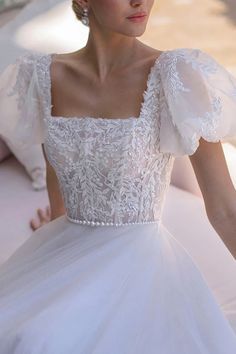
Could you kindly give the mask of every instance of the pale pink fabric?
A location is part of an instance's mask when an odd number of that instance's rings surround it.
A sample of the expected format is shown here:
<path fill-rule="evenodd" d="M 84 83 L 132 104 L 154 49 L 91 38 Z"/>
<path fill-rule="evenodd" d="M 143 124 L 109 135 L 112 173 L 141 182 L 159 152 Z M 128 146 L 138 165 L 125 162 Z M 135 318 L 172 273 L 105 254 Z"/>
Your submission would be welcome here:
<path fill-rule="evenodd" d="M 10 150 L 6 144 L 1 138 L 0 136 L 0 162 L 1 162 L 11 155 L 11 151 Z"/>

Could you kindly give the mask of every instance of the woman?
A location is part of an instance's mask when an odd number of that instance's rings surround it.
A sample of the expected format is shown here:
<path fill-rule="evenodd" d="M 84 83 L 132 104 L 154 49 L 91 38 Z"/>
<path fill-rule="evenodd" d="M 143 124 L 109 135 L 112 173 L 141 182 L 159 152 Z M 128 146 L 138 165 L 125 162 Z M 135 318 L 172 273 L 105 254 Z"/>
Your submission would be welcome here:
<path fill-rule="evenodd" d="M 209 220 L 231 253 L 236 258 L 236 193 L 229 175 L 220 141 L 236 135 L 236 79 L 207 54 L 197 49 L 178 49 L 161 52 L 142 43 L 136 38 L 144 33 L 154 0 L 74 0 L 72 4 L 77 18 L 90 27 L 88 42 L 85 47 L 73 53 L 61 54 L 44 54 L 28 53 L 7 69 L 2 76 L 1 105 L 5 102 L 11 103 L 11 116 L 1 122 L 2 132 L 21 135 L 20 147 L 42 143 L 47 165 L 47 181 L 52 217 L 52 221 L 38 229 L 0 268 L 0 354 L 19 353 L 72 354 L 97 353 L 200 354 L 232 354 L 236 352 L 236 335 L 212 294 L 198 268 L 184 248 L 178 243 L 161 222 L 163 207 L 175 156 L 189 155 L 202 192 Z"/>

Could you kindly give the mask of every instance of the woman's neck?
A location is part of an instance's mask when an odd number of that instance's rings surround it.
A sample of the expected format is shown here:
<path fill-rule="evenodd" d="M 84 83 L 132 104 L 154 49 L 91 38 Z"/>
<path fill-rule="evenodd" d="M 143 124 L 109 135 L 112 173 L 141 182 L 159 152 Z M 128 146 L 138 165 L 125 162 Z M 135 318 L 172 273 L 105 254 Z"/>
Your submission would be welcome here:
<path fill-rule="evenodd" d="M 111 41 L 98 40 L 94 38 L 90 34 L 90 36 L 86 45 L 80 52 L 80 58 L 86 61 L 87 65 L 91 66 L 91 70 L 93 70 L 96 76 L 102 80 L 106 77 L 112 72 L 117 71 L 121 68 L 127 67 L 133 64 L 136 59 L 142 56 L 143 44 L 135 38 L 126 38 L 122 37 L 116 38 L 113 37 Z"/>

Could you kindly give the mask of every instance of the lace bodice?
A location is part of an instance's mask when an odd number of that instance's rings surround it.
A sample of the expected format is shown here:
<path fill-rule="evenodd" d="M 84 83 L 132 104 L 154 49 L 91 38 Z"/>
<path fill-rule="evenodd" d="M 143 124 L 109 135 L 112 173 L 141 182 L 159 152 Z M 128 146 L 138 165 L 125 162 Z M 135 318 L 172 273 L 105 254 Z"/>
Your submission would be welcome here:
<path fill-rule="evenodd" d="M 171 153 L 159 153 L 159 136 L 160 124 L 158 104 L 153 103 L 159 101 L 160 91 L 160 79 L 157 74 L 156 67 L 159 61 L 156 61 L 149 74 L 145 93 L 144 91 L 142 106 L 139 118 L 131 117 L 127 119 L 116 119 L 85 117 L 74 117 L 68 118 L 51 116 L 50 78 L 49 71 L 51 56 L 45 56 L 38 63 L 40 85 L 43 89 L 45 102 L 45 107 L 49 107 L 45 115 L 47 131 L 45 142 L 45 150 L 49 161 L 56 171 L 68 216 L 71 220 L 107 224 L 113 224 L 117 225 L 129 223 L 158 221 L 161 217 L 162 206 L 169 182 L 172 163 Z"/>
<path fill-rule="evenodd" d="M 55 170 L 64 202 L 68 219 L 75 222 L 96 225 L 121 225 L 133 223 L 160 222 L 165 199 L 175 156 L 191 155 L 196 151 L 201 137 L 210 142 L 224 141 L 228 138 L 236 137 L 236 78 L 207 54 L 198 49 L 182 48 L 164 52 L 156 60 L 149 73 L 146 90 L 144 94 L 139 118 L 134 117 L 116 119 L 88 117 L 52 117 L 50 66 L 52 55 L 31 53 L 19 58 L 14 65 L 10 65 L 0 78 L 0 117 L 6 115 L 7 119 L 0 119 L 0 132 L 6 139 L 10 138 L 19 143 L 19 148 L 43 143 L 48 160 Z"/>

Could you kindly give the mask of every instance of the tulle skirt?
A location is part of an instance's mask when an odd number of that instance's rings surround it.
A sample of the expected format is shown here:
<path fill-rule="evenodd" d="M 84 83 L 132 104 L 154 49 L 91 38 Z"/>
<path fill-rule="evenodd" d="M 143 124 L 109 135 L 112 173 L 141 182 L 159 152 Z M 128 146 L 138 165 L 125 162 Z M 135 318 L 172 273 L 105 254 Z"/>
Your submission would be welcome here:
<path fill-rule="evenodd" d="M 76 224 L 67 220 L 66 216 L 61 216 L 33 233 L 31 237 L 0 267 L 0 354 L 162 354 L 236 354 L 236 334 L 221 309 L 198 267 L 186 250 L 165 227 L 162 223 L 138 224 L 119 226 L 93 226 Z"/>

